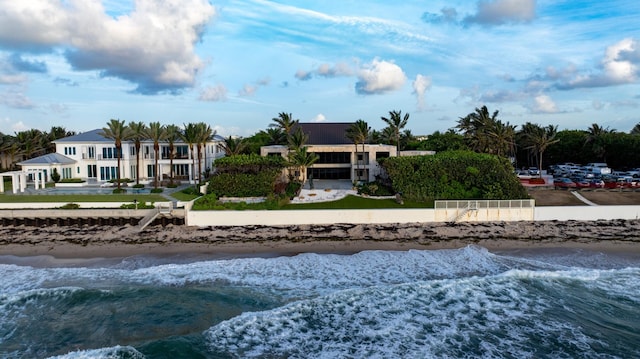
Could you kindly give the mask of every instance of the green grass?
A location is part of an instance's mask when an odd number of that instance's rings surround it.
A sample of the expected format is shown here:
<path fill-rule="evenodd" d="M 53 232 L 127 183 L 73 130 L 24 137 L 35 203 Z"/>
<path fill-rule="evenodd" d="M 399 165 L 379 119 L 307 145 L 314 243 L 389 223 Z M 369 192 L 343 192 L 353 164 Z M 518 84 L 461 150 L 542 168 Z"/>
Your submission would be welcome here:
<path fill-rule="evenodd" d="M 358 196 L 349 195 L 344 198 L 339 200 L 327 202 L 315 202 L 299 204 L 287 204 L 280 209 L 287 209 L 285 210 L 296 209 L 378 209 L 401 208 L 434 208 L 434 202 L 411 202 L 405 201 L 403 205 L 399 204 L 393 199 L 378 199 L 366 198 Z"/>
<path fill-rule="evenodd" d="M 181 191 L 178 191 L 171 194 L 169 195 L 172 197 L 178 200 L 183 201 L 190 201 L 200 196 L 196 194 L 188 194 Z"/>
<path fill-rule="evenodd" d="M 5 203 L 19 203 L 42 202 L 64 202 L 68 203 L 75 202 L 131 202 L 135 199 L 139 202 L 164 202 L 168 200 L 164 197 L 156 194 L 107 194 L 85 195 L 22 195 L 4 194 L 0 196 L 0 202 Z"/>

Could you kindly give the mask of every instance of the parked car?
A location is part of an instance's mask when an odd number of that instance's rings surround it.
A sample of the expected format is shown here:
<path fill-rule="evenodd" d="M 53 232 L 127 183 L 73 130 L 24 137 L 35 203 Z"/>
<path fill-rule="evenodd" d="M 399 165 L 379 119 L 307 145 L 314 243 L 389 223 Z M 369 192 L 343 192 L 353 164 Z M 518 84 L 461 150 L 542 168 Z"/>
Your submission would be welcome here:
<path fill-rule="evenodd" d="M 554 178 L 554 188 L 558 189 L 559 188 L 563 188 L 567 189 L 572 188 L 576 188 L 576 183 L 571 180 L 571 179 L 565 177 L 561 177 L 559 178 Z"/>
<path fill-rule="evenodd" d="M 540 174 L 540 170 L 536 167 L 530 167 L 528 170 L 529 175 L 534 176 L 539 176 Z"/>
<path fill-rule="evenodd" d="M 592 188 L 592 181 L 587 179 L 582 179 L 574 182 L 577 189 L 585 188 Z"/>

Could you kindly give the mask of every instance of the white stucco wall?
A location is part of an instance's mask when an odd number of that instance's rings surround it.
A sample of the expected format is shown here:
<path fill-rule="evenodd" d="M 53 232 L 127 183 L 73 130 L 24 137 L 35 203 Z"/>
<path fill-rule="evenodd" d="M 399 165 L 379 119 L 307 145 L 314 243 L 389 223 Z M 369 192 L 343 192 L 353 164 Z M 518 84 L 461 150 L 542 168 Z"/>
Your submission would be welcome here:
<path fill-rule="evenodd" d="M 623 219 L 630 220 L 640 218 L 640 206 L 634 205 L 626 206 L 554 206 L 536 207 L 535 210 L 534 220 L 538 221 L 559 220 L 557 221 L 578 220 L 600 220 Z"/>

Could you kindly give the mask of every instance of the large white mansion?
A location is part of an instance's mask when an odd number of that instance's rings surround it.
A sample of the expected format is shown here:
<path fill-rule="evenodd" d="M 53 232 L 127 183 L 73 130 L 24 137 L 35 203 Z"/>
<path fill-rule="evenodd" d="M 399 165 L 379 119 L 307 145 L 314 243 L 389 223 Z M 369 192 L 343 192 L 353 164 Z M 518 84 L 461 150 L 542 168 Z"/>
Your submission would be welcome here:
<path fill-rule="evenodd" d="M 101 128 L 67 137 L 54 141 L 56 148 L 56 152 L 19 162 L 23 173 L 27 173 L 27 181 L 42 180 L 49 182 L 54 169 L 59 173 L 62 179 L 73 178 L 79 178 L 90 182 L 105 183 L 117 177 L 117 160 L 114 140 L 101 136 Z M 141 143 L 138 165 L 136 157 L 136 149 L 133 141 L 122 141 L 122 156 L 120 160 L 120 177 L 136 180 L 139 172 L 139 183 L 152 183 L 155 178 L 155 154 L 152 141 L 146 140 Z M 188 145 L 183 142 L 175 142 L 174 146 L 173 173 L 175 181 L 193 182 L 198 169 L 197 156 L 197 148 L 194 147 L 195 165 Z M 202 171 L 212 170 L 214 160 L 225 155 L 219 145 L 224 141 L 222 137 L 216 135 L 206 144 L 201 157 Z M 168 179 L 171 173 L 169 144 L 163 141 L 160 145 L 158 161 L 159 180 Z"/>

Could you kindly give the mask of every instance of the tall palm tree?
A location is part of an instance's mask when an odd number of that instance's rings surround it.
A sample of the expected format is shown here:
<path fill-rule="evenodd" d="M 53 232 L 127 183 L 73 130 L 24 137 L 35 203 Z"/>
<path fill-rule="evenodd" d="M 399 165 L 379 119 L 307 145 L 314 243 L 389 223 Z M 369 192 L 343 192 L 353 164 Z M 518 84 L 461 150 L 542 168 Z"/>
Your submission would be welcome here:
<path fill-rule="evenodd" d="M 491 127 L 487 129 L 487 133 L 492 143 L 489 153 L 495 154 L 499 156 L 503 156 L 510 157 L 514 155 L 515 151 L 515 139 L 516 127 L 508 122 L 504 123 L 498 120 L 493 123 Z"/>
<path fill-rule="evenodd" d="M 630 132 L 630 134 L 635 135 L 640 135 L 640 123 L 639 123 L 635 125 Z"/>
<path fill-rule="evenodd" d="M 528 132 L 524 132 L 526 148 L 535 152 L 538 159 L 538 168 L 541 172 L 543 161 L 543 154 L 549 146 L 560 141 L 556 138 L 557 130 L 557 126 L 549 125 L 545 127 L 537 125 L 528 124 L 528 126 L 522 126 Z"/>
<path fill-rule="evenodd" d="M 187 144 L 189 148 L 192 161 L 192 178 L 197 185 L 199 180 L 199 176 L 196 180 L 196 157 L 194 151 L 195 146 L 199 140 L 198 127 L 195 123 L 184 124 L 184 128 L 180 135 L 181 139 Z"/>
<path fill-rule="evenodd" d="M 102 128 L 102 130 L 99 134 L 104 137 L 113 140 L 116 149 L 117 167 L 116 175 L 117 177 L 117 188 L 119 192 L 121 188 L 120 178 L 121 180 L 120 165 L 122 154 L 122 141 L 130 138 L 130 129 L 125 124 L 125 120 L 121 120 L 109 119 L 111 120 L 107 123 L 107 127 Z"/>
<path fill-rule="evenodd" d="M 145 131 L 145 137 L 153 141 L 154 155 L 155 153 L 154 164 L 154 188 L 158 188 L 158 184 L 159 170 L 158 166 L 160 147 L 160 142 L 166 139 L 167 136 L 165 127 L 158 122 L 151 122 Z"/>
<path fill-rule="evenodd" d="M 371 129 L 368 125 L 366 121 L 360 119 L 355 122 L 351 124 L 347 130 L 346 137 L 353 141 L 356 148 L 356 153 L 358 150 L 358 143 L 362 144 L 362 152 L 363 165 L 364 161 L 365 144 L 369 137 L 371 133 Z M 358 181 L 362 180 L 361 179 L 361 171 L 358 170 Z M 357 161 L 358 168 L 360 165 L 360 161 Z"/>
<path fill-rule="evenodd" d="M 287 135 L 290 135 L 295 125 L 300 124 L 298 119 L 294 120 L 291 113 L 280 112 L 278 117 L 272 119 L 273 123 L 269 126 L 279 128 Z"/>
<path fill-rule="evenodd" d="M 129 139 L 133 140 L 136 154 L 136 184 L 139 184 L 140 172 L 140 157 L 139 157 L 141 146 L 141 142 L 146 139 L 146 126 L 143 122 L 139 122 L 131 121 L 128 126 L 129 130 Z"/>
<path fill-rule="evenodd" d="M 389 117 L 380 117 L 388 126 L 392 131 L 394 135 L 395 141 L 397 148 L 397 156 L 399 156 L 400 150 L 400 134 L 402 129 L 407 125 L 410 114 L 406 113 L 403 117 L 401 111 L 396 111 L 394 110 L 389 112 Z"/>
<path fill-rule="evenodd" d="M 174 174 L 174 170 L 173 161 L 175 157 L 175 144 L 181 137 L 181 131 L 179 127 L 175 125 L 167 125 L 165 129 L 166 135 L 166 140 L 168 143 L 169 150 L 170 168 L 170 184 L 173 184 Z"/>
<path fill-rule="evenodd" d="M 225 153 L 226 156 L 235 156 L 241 154 L 246 148 L 246 143 L 244 139 L 240 137 L 235 137 L 230 136 L 225 139 L 223 144 L 222 144 L 221 148 Z"/>
<path fill-rule="evenodd" d="M 197 125 L 197 140 L 196 144 L 198 152 L 198 168 L 199 174 L 198 172 L 199 179 L 203 172 L 202 167 L 202 157 L 203 153 L 206 149 L 206 144 L 216 133 L 209 125 L 203 122 L 195 124 Z"/>

